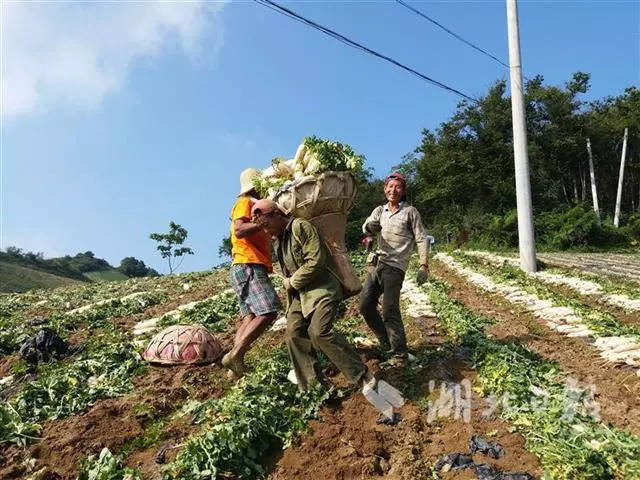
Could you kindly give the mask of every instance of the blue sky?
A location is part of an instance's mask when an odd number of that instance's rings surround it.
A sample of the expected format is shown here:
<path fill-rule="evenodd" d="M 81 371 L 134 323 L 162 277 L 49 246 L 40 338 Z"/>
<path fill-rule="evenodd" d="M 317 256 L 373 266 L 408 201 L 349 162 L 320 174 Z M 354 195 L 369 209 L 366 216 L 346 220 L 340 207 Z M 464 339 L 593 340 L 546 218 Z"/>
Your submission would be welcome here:
<path fill-rule="evenodd" d="M 185 226 L 196 255 L 185 260 L 182 271 L 207 269 L 218 262 L 217 249 L 229 226 L 229 211 L 239 188 L 238 174 L 248 166 L 265 167 L 275 155 L 291 158 L 303 137 L 311 134 L 343 140 L 365 155 L 378 176 L 384 174 L 418 144 L 422 128 L 434 128 L 452 114 L 459 98 L 250 1 L 222 3 L 177 3 L 4 3 L 2 31 L 2 248 L 12 245 L 54 256 L 89 250 L 117 265 L 124 256 L 135 256 L 162 272 L 167 270 L 147 235 L 166 230 L 170 219 Z M 638 1 L 520 1 L 522 62 L 526 75 L 543 74 L 547 83 L 561 85 L 578 69 L 592 74 L 590 99 L 619 93 L 640 80 L 640 10 Z M 394 2 L 304 2 L 287 2 L 286 6 L 378 50 L 472 96 L 483 95 L 491 83 L 508 75 L 504 69 Z M 484 48 L 507 60 L 505 5 L 503 1 L 408 2 Z"/>

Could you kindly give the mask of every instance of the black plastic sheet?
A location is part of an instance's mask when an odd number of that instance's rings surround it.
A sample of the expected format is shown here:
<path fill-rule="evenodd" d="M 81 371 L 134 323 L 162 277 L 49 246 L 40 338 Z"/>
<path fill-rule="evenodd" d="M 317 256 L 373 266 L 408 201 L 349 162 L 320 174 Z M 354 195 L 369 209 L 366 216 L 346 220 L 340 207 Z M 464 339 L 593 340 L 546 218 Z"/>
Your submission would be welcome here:
<path fill-rule="evenodd" d="M 19 354 L 28 364 L 35 365 L 47 362 L 54 357 L 61 357 L 67 355 L 69 351 L 67 344 L 52 330 L 48 328 L 44 328 L 39 331 L 31 338 L 24 343 L 20 349 Z"/>
<path fill-rule="evenodd" d="M 502 446 L 497 442 L 491 442 L 484 438 L 479 435 L 473 435 L 470 441 L 469 446 L 470 450 L 472 454 L 478 452 L 482 453 L 486 455 L 491 458 L 498 459 L 504 457 L 504 450 Z"/>

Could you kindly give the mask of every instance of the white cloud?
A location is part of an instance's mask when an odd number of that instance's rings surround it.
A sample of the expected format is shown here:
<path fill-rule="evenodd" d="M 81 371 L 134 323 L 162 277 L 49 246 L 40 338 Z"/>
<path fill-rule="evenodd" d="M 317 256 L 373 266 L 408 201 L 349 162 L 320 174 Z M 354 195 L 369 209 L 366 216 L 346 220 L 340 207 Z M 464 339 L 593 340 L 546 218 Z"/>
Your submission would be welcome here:
<path fill-rule="evenodd" d="M 2 88 L 3 116 L 10 118 L 45 110 L 52 105 L 66 103 L 74 107 L 86 109 L 97 106 L 107 94 L 120 88 L 132 63 L 138 58 L 155 56 L 171 48 L 177 49 L 194 60 L 204 57 L 210 58 L 216 54 L 222 42 L 219 14 L 224 4 L 198 0 L 190 2 L 170 3 L 165 2 L 149 3 L 4 3 L 2 24 L 3 48 Z M 203 53 L 205 40 L 207 51 Z"/>

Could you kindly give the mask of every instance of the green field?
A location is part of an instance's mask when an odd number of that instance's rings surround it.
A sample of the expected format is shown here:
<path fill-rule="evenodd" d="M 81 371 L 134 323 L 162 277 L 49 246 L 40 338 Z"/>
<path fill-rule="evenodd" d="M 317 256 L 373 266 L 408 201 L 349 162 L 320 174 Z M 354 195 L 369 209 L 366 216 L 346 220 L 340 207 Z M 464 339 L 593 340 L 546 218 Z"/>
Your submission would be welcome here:
<path fill-rule="evenodd" d="M 112 281 L 125 280 L 129 278 L 122 273 L 116 270 L 104 270 L 98 271 L 87 272 L 84 274 L 89 280 L 97 282 L 102 281 Z"/>
<path fill-rule="evenodd" d="M 31 289 L 44 288 L 53 288 L 63 286 L 69 286 L 84 283 L 80 281 L 64 277 L 58 276 L 12 263 L 0 262 L 0 292 L 23 292 Z"/>

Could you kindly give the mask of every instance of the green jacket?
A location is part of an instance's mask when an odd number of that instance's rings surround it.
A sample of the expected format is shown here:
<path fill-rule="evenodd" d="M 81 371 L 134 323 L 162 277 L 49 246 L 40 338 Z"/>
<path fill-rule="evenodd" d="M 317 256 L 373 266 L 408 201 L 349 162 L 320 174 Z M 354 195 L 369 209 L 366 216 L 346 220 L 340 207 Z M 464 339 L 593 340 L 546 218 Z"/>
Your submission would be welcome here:
<path fill-rule="evenodd" d="M 302 311 L 305 317 L 311 314 L 320 300 L 327 298 L 338 301 L 342 299 L 342 287 L 337 277 L 332 271 L 334 271 L 332 258 L 324 242 L 320 237 L 316 228 L 308 220 L 293 218 L 288 224 L 284 232 L 275 239 L 275 251 L 284 275 L 290 278 L 291 286 L 299 293 Z M 291 290 L 288 294 L 289 306 L 291 303 Z"/>

